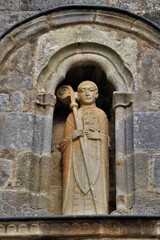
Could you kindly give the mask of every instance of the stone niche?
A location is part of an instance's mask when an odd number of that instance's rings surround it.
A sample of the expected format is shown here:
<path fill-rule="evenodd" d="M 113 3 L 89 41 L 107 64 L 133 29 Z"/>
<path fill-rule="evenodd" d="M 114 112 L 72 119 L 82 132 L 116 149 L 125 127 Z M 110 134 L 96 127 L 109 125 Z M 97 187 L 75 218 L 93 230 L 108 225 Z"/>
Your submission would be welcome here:
<path fill-rule="evenodd" d="M 159 73 L 160 54 L 159 50 L 160 40 L 159 29 L 152 23 L 137 16 L 120 10 L 101 7 L 95 8 L 82 6 L 78 8 L 74 7 L 53 10 L 34 17 L 13 28 L 4 35 L 0 42 L 1 53 L 0 58 L 0 111 L 0 165 L 1 169 L 0 190 L 1 203 L 0 208 L 1 216 L 32 216 L 61 215 L 62 207 L 62 160 L 59 145 L 62 140 L 65 120 L 70 110 L 56 99 L 56 89 L 63 84 L 70 84 L 75 91 L 80 82 L 87 79 L 94 81 L 98 85 L 100 96 L 96 104 L 105 111 L 109 119 L 111 141 L 109 179 L 110 177 L 109 214 L 160 214 L 160 182 L 159 178 L 160 140 L 159 124 L 160 120 L 160 98 Z"/>

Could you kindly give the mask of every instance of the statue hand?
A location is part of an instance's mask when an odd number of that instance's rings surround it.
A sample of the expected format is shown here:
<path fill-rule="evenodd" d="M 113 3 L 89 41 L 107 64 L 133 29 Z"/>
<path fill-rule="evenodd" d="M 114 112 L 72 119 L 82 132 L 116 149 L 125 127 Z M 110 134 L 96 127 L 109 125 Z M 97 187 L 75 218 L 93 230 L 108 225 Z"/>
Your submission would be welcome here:
<path fill-rule="evenodd" d="M 79 137 L 83 136 L 83 130 L 80 130 L 79 129 L 75 130 L 72 134 L 72 139 L 73 141 L 79 139 Z"/>
<path fill-rule="evenodd" d="M 90 131 L 86 131 L 85 133 L 88 139 L 96 140 L 100 140 L 101 139 L 101 135 L 100 132 L 97 131 L 93 129 L 90 129 Z"/>

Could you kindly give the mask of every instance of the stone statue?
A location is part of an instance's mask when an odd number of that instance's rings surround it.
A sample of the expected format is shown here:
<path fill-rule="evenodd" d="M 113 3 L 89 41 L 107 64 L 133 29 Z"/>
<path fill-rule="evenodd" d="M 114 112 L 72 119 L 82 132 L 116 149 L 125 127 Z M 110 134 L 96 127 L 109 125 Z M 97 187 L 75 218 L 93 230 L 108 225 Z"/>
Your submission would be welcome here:
<path fill-rule="evenodd" d="M 77 110 L 78 106 L 73 95 L 74 93 L 70 91 L 72 113 L 70 113 L 66 121 L 64 133 L 64 138 L 61 146 L 63 154 L 63 205 L 62 214 L 108 214 L 109 179 L 108 170 L 108 147 L 109 143 L 108 130 L 108 120 L 106 114 L 101 109 L 97 108 L 95 103 L 98 96 L 98 89 L 95 83 L 88 81 L 83 81 L 78 87 L 78 100 L 81 107 Z M 65 89 L 62 90 L 60 98 L 64 95 Z M 71 88 L 70 86 L 63 86 Z"/>

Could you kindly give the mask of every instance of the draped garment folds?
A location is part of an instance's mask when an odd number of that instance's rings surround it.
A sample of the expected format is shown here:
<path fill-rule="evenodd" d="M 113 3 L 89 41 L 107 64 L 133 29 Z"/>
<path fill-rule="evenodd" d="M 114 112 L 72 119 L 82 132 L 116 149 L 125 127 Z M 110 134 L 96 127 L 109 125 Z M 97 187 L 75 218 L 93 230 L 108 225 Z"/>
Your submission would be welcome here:
<path fill-rule="evenodd" d="M 64 134 L 64 138 L 62 143 L 63 161 L 63 203 L 62 214 L 107 214 L 108 212 L 109 179 L 108 174 L 108 120 L 106 114 L 100 109 L 96 107 L 84 109 L 82 108 L 78 109 L 78 113 L 80 125 L 83 132 L 88 131 L 96 131 L 100 133 L 101 138 L 97 140 L 89 139 L 85 136 L 85 132 L 83 136 L 84 149 L 84 153 L 83 155 L 79 139 L 72 141 L 72 134 L 76 128 L 73 113 L 70 113 L 66 121 L 65 129 Z M 86 164 L 85 165 L 84 156 L 86 160 Z"/>

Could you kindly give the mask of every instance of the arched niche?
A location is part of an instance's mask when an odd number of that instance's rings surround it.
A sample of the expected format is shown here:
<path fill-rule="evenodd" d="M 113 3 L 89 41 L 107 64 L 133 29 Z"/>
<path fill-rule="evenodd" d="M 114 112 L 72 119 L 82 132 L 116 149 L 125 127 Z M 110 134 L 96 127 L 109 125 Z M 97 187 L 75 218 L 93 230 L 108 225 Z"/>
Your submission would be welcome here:
<path fill-rule="evenodd" d="M 133 171 L 134 173 L 132 150 L 133 144 L 127 142 L 127 134 L 129 133 L 132 140 L 132 102 L 129 96 L 133 94 L 134 82 L 132 74 L 126 66 L 121 58 L 113 49 L 96 43 L 92 44 L 88 43 L 76 43 L 71 45 L 70 45 L 63 48 L 50 58 L 47 65 L 42 70 L 37 81 L 39 86 L 39 90 L 43 89 L 44 93 L 53 95 L 56 91 L 57 87 L 66 83 L 72 86 L 75 91 L 77 87 L 82 80 L 84 74 L 88 78 L 96 82 L 97 81 L 101 97 L 102 97 L 104 89 L 105 91 L 103 97 L 110 99 L 111 104 L 113 101 L 114 109 L 116 109 L 115 124 L 112 123 L 112 130 L 115 134 L 116 142 L 112 142 L 113 151 L 111 154 L 112 162 L 111 166 L 113 175 L 116 180 L 111 183 L 115 186 L 111 186 L 112 190 L 110 195 L 112 200 L 110 205 L 112 210 L 127 211 L 131 208 L 134 202 L 134 182 Z M 56 149 L 62 139 L 63 135 L 64 122 L 65 118 L 58 118 L 59 124 L 57 125 L 57 119 L 55 114 L 58 114 L 58 108 L 53 112 L 55 113 L 50 112 L 54 119 L 53 132 L 52 159 L 53 168 L 56 163 L 55 175 L 59 170 L 59 180 L 61 177 L 61 171 L 60 162 L 61 156 L 59 150 Z M 59 197 L 61 200 L 61 185 L 55 187 L 53 180 L 52 193 L 55 199 Z M 59 111 L 65 113 L 67 118 L 68 110 L 63 106 Z M 48 125 L 46 131 L 52 132 L 52 122 Z M 129 160 L 127 160 L 128 143 L 130 146 Z M 76 71 L 81 71 L 84 73 L 79 75 L 76 79 Z M 107 103 L 104 103 L 103 110 L 107 112 Z M 53 212 L 54 212 L 55 207 L 54 203 L 50 205 Z M 128 130 L 126 127 L 126 121 L 130 124 Z M 43 145 L 51 144 L 44 138 L 45 144 Z M 98 72 L 104 77 L 97 77 Z M 50 178 L 52 179 L 58 180 L 54 176 Z M 111 89 L 107 91 L 107 86 Z M 114 138 L 114 133 L 112 133 L 112 138 Z M 60 203 L 60 201 L 55 201 L 56 203 Z M 96 78 L 94 78 L 94 70 Z M 116 205 L 114 200 L 114 199 L 116 199 Z M 54 191 L 54 186 L 55 188 L 55 194 Z"/>

